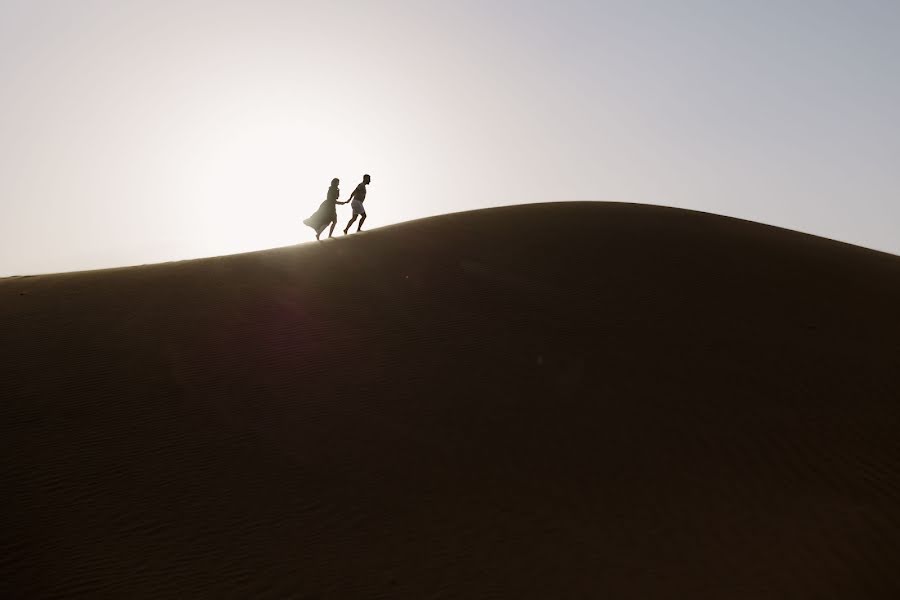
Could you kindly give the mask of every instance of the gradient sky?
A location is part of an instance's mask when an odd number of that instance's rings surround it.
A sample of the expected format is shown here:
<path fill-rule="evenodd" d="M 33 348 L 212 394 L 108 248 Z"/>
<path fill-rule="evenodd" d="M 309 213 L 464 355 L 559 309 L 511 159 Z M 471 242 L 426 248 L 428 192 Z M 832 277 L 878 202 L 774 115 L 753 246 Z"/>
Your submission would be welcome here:
<path fill-rule="evenodd" d="M 560 1 L 400 1 L 0 0 L 0 276 L 138 264 L 280 246 L 314 239 L 300 221 L 319 206 L 332 177 L 340 177 L 344 199 L 366 171 L 374 177 L 367 196 L 368 226 L 487 206 L 557 200 L 604 200 L 662 204 L 742 217 L 900 254 L 900 1 Z"/>

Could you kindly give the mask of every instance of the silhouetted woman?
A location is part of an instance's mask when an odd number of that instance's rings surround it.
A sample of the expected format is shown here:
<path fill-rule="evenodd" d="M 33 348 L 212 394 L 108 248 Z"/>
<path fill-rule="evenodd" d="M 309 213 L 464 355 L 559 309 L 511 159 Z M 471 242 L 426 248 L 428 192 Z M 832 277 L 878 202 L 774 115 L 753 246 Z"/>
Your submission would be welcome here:
<path fill-rule="evenodd" d="M 316 239 L 318 240 L 323 230 L 330 224 L 331 226 L 328 237 L 333 237 L 333 233 L 336 223 L 336 204 L 347 204 L 347 202 L 338 202 L 339 192 L 339 179 L 334 177 L 328 190 L 327 196 L 315 213 L 302 222 L 316 231 Z"/>

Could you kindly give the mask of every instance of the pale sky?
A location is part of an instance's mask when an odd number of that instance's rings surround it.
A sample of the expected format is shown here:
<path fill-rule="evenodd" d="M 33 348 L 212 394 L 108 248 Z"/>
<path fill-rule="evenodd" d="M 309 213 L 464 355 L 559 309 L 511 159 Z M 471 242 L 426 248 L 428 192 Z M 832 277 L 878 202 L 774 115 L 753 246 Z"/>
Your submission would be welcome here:
<path fill-rule="evenodd" d="M 343 200 L 366 172 L 373 176 L 366 202 L 369 228 L 435 214 L 508 204 L 563 200 L 598 200 L 664 204 L 750 219 L 900 254 L 900 1 L 619 1 L 427 1 L 0 0 L 0 276 L 139 264 L 260 249 L 310 241 L 314 233 L 300 222 L 322 202 L 332 177 L 340 177 Z M 349 218 L 349 208 L 339 206 L 339 220 Z"/>

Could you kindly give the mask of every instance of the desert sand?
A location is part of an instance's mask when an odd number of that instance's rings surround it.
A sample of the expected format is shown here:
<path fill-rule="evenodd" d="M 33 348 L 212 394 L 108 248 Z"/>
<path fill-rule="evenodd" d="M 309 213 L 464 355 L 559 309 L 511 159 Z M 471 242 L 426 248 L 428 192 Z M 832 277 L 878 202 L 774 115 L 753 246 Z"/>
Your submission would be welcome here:
<path fill-rule="evenodd" d="M 60 597 L 411 598 L 899 598 L 900 578 L 900 257 L 786 230 L 703 213 L 650 206 L 608 203 L 552 203 L 455 214 L 264 252 L 120 269 L 0 280 L 0 442 L 2 446 L 0 533 L 0 597 Z"/>

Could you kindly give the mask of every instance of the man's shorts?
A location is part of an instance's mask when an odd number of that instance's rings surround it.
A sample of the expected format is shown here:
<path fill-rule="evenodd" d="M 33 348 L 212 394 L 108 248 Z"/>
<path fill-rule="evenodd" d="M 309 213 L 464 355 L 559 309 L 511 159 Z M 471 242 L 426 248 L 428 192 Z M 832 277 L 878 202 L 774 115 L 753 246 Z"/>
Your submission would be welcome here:
<path fill-rule="evenodd" d="M 366 218 L 366 213 L 364 208 L 363 203 L 355 199 L 351 201 L 351 206 L 353 213 L 353 217 L 361 216 Z"/>

